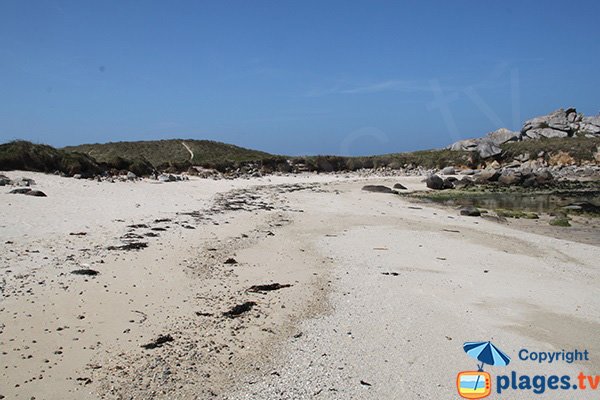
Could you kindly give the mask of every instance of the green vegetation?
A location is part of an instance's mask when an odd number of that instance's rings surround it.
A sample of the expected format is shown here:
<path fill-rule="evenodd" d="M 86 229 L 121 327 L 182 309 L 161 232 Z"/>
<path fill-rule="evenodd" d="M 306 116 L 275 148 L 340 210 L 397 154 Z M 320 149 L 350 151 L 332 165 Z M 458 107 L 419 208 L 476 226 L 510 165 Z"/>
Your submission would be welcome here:
<path fill-rule="evenodd" d="M 74 152 L 70 153 L 45 145 L 34 144 L 26 141 L 14 141 L 0 145 L 0 170 L 13 170 L 17 169 L 22 170 L 38 171 L 50 173 L 57 171 L 70 175 L 77 174 L 87 174 L 91 175 L 99 173 L 104 169 L 94 159 L 84 154 Z"/>
<path fill-rule="evenodd" d="M 550 220 L 549 224 L 553 226 L 566 227 L 568 227 L 572 225 L 569 223 L 569 219 L 565 216 L 560 216 Z"/>
<path fill-rule="evenodd" d="M 442 168 L 449 165 L 473 167 L 477 165 L 478 161 L 475 153 L 461 151 L 439 150 L 425 150 L 407 153 L 397 153 L 374 156 L 347 157 L 341 156 L 318 156 L 298 157 L 294 158 L 294 162 L 306 164 L 307 168 L 312 171 L 323 171 L 327 172 L 338 171 L 354 171 L 365 168 L 379 168 L 384 167 L 395 169 L 420 166 L 424 168 Z"/>
<path fill-rule="evenodd" d="M 78 152 L 87 154 L 100 162 L 112 164 L 120 160 L 146 160 L 159 170 L 166 169 L 184 170 L 193 165 L 212 167 L 217 167 L 223 164 L 233 164 L 242 162 L 257 161 L 274 157 L 267 153 L 218 142 L 203 140 L 174 140 L 168 140 L 108 143 L 104 144 L 90 144 L 66 147 L 62 150 L 69 152 Z M 191 155 L 183 143 L 188 146 L 195 156 L 191 160 Z"/>
<path fill-rule="evenodd" d="M 529 212 L 518 210 L 496 209 L 498 210 L 495 210 L 496 214 L 500 217 L 520 219 L 520 218 L 527 219 L 539 219 L 539 218 L 538 214 L 531 212 Z"/>
<path fill-rule="evenodd" d="M 106 172 L 130 171 L 140 176 L 162 171 L 175 173 L 189 170 L 193 166 L 217 169 L 222 172 L 239 170 L 243 172 L 258 168 L 264 173 L 300 171 L 331 172 L 384 168 L 394 169 L 420 167 L 428 169 L 441 168 L 451 165 L 456 167 L 477 168 L 482 162 L 477 152 L 442 150 L 428 150 L 372 156 L 349 157 L 341 156 L 326 156 L 286 157 L 218 142 L 205 140 L 185 140 L 174 139 L 155 141 L 121 142 L 101 144 L 88 144 L 57 149 L 50 146 L 17 141 L 0 145 L 0 169 L 20 169 L 47 172 L 59 171 L 68 175 L 78 174 L 91 175 Z M 535 159 L 542 150 L 549 162 L 564 163 L 593 161 L 600 142 L 600 138 L 575 137 L 532 140 L 504 144 L 501 158 L 507 162 L 520 155 L 529 154 L 530 159 Z M 502 190 L 492 187 L 491 191 Z"/>
<path fill-rule="evenodd" d="M 568 153 L 572 157 L 575 162 L 579 163 L 583 161 L 594 161 L 594 155 L 600 145 L 600 138 L 572 137 L 574 138 L 543 138 L 536 140 L 529 140 L 517 142 L 506 143 L 501 146 L 503 151 L 502 158 L 506 160 L 512 160 L 514 157 L 528 153 L 531 160 L 537 158 L 538 154 L 543 151 L 546 154 L 556 154 L 560 152 Z"/>

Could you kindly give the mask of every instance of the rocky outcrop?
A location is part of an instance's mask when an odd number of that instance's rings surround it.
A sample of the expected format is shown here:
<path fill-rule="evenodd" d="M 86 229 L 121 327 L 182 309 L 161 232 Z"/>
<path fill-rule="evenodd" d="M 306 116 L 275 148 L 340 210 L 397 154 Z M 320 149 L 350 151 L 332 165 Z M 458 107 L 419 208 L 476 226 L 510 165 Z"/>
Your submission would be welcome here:
<path fill-rule="evenodd" d="M 459 151 L 476 151 L 482 159 L 489 158 L 501 154 L 502 150 L 499 146 L 505 143 L 513 141 L 517 141 L 521 139 L 521 135 L 520 132 L 514 132 L 505 128 L 501 128 L 493 132 L 488 133 L 485 137 L 472 139 L 463 140 L 453 143 L 449 148 L 450 150 Z"/>
<path fill-rule="evenodd" d="M 494 157 L 501 154 L 502 150 L 500 146 L 505 143 L 515 141 L 549 138 L 562 138 L 580 136 L 585 136 L 600 137 L 600 115 L 588 117 L 584 117 L 583 113 L 578 113 L 575 108 L 571 108 L 563 109 L 561 108 L 547 115 L 535 117 L 526 121 L 523 125 L 520 132 L 514 132 L 505 128 L 501 128 L 480 138 L 462 140 L 454 143 L 447 148 L 456 151 L 476 151 L 482 159 Z"/>

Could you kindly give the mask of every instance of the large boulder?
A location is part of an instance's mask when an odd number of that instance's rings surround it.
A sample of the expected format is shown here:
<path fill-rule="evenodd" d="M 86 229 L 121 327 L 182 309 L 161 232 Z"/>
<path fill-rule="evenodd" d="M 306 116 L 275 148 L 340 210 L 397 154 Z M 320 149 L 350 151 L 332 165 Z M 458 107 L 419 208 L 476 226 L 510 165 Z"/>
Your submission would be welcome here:
<path fill-rule="evenodd" d="M 499 129 L 490 133 L 486 136 L 481 138 L 469 139 L 458 141 L 449 146 L 448 149 L 455 151 L 474 151 L 478 152 L 481 158 L 489 158 L 500 154 L 502 150 L 499 146 L 507 142 L 513 141 L 517 141 L 521 139 L 521 134 L 518 132 L 514 132 L 504 128 Z"/>
<path fill-rule="evenodd" d="M 451 166 L 447 167 L 446 167 L 441 170 L 441 174 L 446 175 L 455 175 L 456 173 L 455 168 Z"/>
<path fill-rule="evenodd" d="M 519 141 L 521 138 L 521 132 L 515 132 L 505 128 L 501 128 L 497 130 L 488 134 L 488 138 L 497 146 L 508 142 Z"/>
<path fill-rule="evenodd" d="M 522 174 L 518 171 L 509 170 L 505 170 L 498 178 L 498 182 L 503 185 L 509 186 L 516 185 L 521 183 L 523 178 Z"/>
<path fill-rule="evenodd" d="M 550 138 L 560 137 L 559 138 L 570 136 L 568 132 L 550 128 L 537 128 L 526 131 L 525 135 L 531 139 L 540 139 L 541 137 Z"/>
<path fill-rule="evenodd" d="M 482 159 L 489 158 L 501 154 L 502 150 L 501 148 L 497 146 L 494 142 L 488 139 L 489 140 L 482 140 L 477 146 L 477 151 Z"/>
<path fill-rule="evenodd" d="M 480 139 L 468 139 L 464 140 L 458 141 L 449 146 L 448 148 L 453 151 L 474 151 L 477 149 L 478 141 Z"/>
<path fill-rule="evenodd" d="M 475 182 L 479 184 L 484 184 L 489 182 L 493 182 L 497 181 L 501 174 L 498 170 L 491 168 L 481 171 L 475 178 Z"/>
<path fill-rule="evenodd" d="M 428 188 L 436 190 L 441 190 L 445 188 L 445 184 L 443 179 L 437 175 L 430 175 L 426 180 L 426 184 Z"/>
<path fill-rule="evenodd" d="M 563 137 L 572 136 L 579 128 L 578 122 L 582 120 L 582 115 L 577 113 L 575 108 L 562 109 L 562 108 L 544 116 L 539 116 L 526 121 L 521 129 L 521 133 L 528 138 L 534 139 L 538 139 L 541 137 Z"/>
<path fill-rule="evenodd" d="M 579 125 L 579 129 L 580 133 L 598 135 L 600 135 L 600 115 L 589 117 L 583 118 Z"/>

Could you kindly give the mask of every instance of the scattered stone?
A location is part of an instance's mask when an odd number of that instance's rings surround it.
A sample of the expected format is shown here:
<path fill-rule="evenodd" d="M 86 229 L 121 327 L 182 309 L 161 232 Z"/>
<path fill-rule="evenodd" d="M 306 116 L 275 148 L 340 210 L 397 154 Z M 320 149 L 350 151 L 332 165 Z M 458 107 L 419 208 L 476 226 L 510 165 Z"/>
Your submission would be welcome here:
<path fill-rule="evenodd" d="M 234 318 L 243 314 L 249 311 L 255 306 L 257 305 L 254 301 L 249 301 L 238 305 L 236 305 L 231 309 L 228 311 L 223 313 L 223 316 L 231 318 Z"/>
<path fill-rule="evenodd" d="M 369 386 L 369 387 L 373 385 L 363 380 L 362 381 L 361 379 L 360 384 L 364 386 Z"/>
<path fill-rule="evenodd" d="M 12 182 L 9 178 L 4 175 L 0 175 L 0 186 L 4 186 L 12 184 Z"/>
<path fill-rule="evenodd" d="M 40 197 L 47 197 L 47 196 L 44 192 L 37 190 L 30 190 L 24 193 L 24 194 L 29 196 Z"/>
<path fill-rule="evenodd" d="M 77 381 L 84 385 L 88 385 L 88 384 L 92 383 L 92 379 L 88 377 L 79 377 L 75 380 Z"/>
<path fill-rule="evenodd" d="M 68 234 L 71 236 L 83 236 L 87 235 L 87 232 L 72 232 Z"/>
<path fill-rule="evenodd" d="M 134 173 L 130 171 L 128 171 L 127 176 L 126 174 L 128 180 L 133 180 L 137 179 L 137 175 Z"/>
<path fill-rule="evenodd" d="M 399 273 L 395 272 L 384 272 L 380 274 L 383 274 L 381 275 L 392 276 L 399 276 Z"/>
<path fill-rule="evenodd" d="M 254 285 L 250 287 L 247 291 L 250 292 L 259 292 L 257 293 L 277 290 L 290 287 L 292 286 L 291 284 L 287 284 L 271 283 L 273 284 Z"/>
<path fill-rule="evenodd" d="M 91 276 L 95 276 L 99 274 L 99 272 L 95 270 L 87 268 L 83 268 L 85 269 L 79 269 L 71 271 L 71 274 L 80 275 Z"/>
<path fill-rule="evenodd" d="M 393 187 L 394 189 L 407 190 L 407 188 L 401 184 L 399 183 L 395 183 Z"/>
<path fill-rule="evenodd" d="M 18 188 L 14 189 L 9 192 L 11 194 L 26 194 L 32 190 L 33 189 L 29 188 L 25 187 L 26 188 Z"/>
<path fill-rule="evenodd" d="M 212 313 L 200 312 L 198 311 L 194 313 L 196 314 L 195 315 L 197 316 L 210 317 L 214 315 Z"/>
<path fill-rule="evenodd" d="M 149 343 L 140 346 L 143 348 L 147 350 L 153 349 L 161 347 L 165 344 L 174 341 L 173 337 L 171 335 L 167 334 L 168 335 L 162 335 L 158 336 L 155 340 Z"/>
<path fill-rule="evenodd" d="M 470 216 L 477 217 L 481 216 L 481 211 L 477 208 L 473 206 L 467 206 L 469 207 L 464 207 L 460 209 L 460 215 L 466 216 Z"/>
<path fill-rule="evenodd" d="M 380 185 L 367 185 L 362 187 L 363 192 L 364 191 L 380 193 L 386 193 L 397 194 L 397 192 L 386 186 Z"/>
<path fill-rule="evenodd" d="M 233 258 L 229 258 L 223 262 L 225 263 L 223 264 L 235 264 L 239 263 Z"/>
<path fill-rule="evenodd" d="M 118 246 L 110 246 L 106 248 L 109 250 L 123 250 L 127 251 L 132 250 L 137 250 L 148 247 L 148 243 L 144 242 L 130 242 L 132 243 L 128 243 Z"/>

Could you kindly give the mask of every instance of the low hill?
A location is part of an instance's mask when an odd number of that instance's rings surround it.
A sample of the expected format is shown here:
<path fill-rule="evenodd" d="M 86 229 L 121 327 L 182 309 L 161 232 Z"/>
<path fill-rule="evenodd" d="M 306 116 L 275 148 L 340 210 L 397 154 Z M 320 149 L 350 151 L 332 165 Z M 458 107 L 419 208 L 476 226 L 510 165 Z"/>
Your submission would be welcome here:
<path fill-rule="evenodd" d="M 87 154 L 99 162 L 113 164 L 119 159 L 123 160 L 138 159 L 146 160 L 158 169 L 164 169 L 170 167 L 181 167 L 186 165 L 213 166 L 225 163 L 235 163 L 264 160 L 275 156 L 261 151 L 253 150 L 219 142 L 206 140 L 185 140 L 173 139 L 171 140 L 120 142 L 101 144 L 88 144 L 66 147 L 62 150 L 69 152 L 77 152 Z"/>
<path fill-rule="evenodd" d="M 76 152 L 68 152 L 57 149 L 47 145 L 35 144 L 25 141 L 13 141 L 5 144 L 0 144 L 0 170 L 25 170 L 52 173 L 56 171 L 62 172 L 68 175 L 81 174 L 93 175 L 102 172 L 105 168 L 97 163 L 97 161 L 87 155 Z"/>

